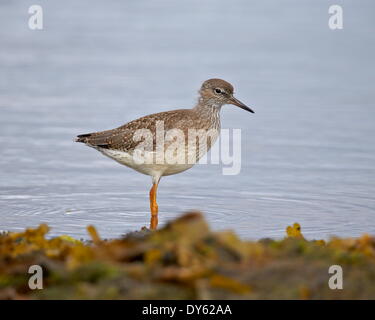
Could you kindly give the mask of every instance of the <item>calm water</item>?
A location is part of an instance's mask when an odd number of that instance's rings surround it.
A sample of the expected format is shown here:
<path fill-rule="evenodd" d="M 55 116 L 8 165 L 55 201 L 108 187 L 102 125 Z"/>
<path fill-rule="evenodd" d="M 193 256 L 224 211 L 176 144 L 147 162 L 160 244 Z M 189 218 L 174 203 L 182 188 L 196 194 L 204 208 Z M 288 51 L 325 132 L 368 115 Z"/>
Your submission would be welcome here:
<path fill-rule="evenodd" d="M 335 1 L 344 7 L 344 30 L 333 31 L 328 28 L 328 1 L 282 1 L 161 1 L 157 2 L 145 1 L 38 1 L 44 7 L 44 31 L 30 31 L 27 26 L 28 8 L 34 1 L 2 0 L 0 7 L 0 230 L 18 230 L 45 222 L 53 227 L 53 234 L 67 234 L 78 237 L 86 237 L 85 225 L 95 224 L 103 237 L 113 237 L 149 224 L 148 194 L 150 179 L 106 158 L 94 150 L 71 141 L 76 134 L 112 128 L 146 114 L 170 109 L 194 106 L 200 82 L 211 77 L 220 77 L 234 83 L 238 98 L 257 111 L 254 115 L 226 105 L 222 112 L 223 128 L 242 128 L 242 170 L 238 176 L 223 176 L 221 165 L 197 166 L 183 174 L 162 178 L 158 198 L 161 224 L 189 209 L 201 209 L 214 229 L 235 229 L 243 238 L 282 237 L 286 226 L 298 220 L 308 238 L 325 238 L 331 235 L 356 236 L 364 232 L 375 233 L 375 93 L 374 86 L 375 26 L 373 1 Z"/>

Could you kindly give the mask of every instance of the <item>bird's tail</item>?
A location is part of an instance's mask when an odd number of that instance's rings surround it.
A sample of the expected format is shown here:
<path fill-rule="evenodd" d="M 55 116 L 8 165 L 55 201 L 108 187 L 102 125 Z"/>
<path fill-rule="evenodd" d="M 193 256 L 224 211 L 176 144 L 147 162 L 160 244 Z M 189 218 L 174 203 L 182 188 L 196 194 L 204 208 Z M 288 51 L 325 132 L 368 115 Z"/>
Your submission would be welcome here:
<path fill-rule="evenodd" d="M 88 139 L 92 134 L 93 133 L 90 133 L 86 134 L 82 134 L 77 136 L 75 140 L 75 142 L 77 142 L 86 143 Z"/>

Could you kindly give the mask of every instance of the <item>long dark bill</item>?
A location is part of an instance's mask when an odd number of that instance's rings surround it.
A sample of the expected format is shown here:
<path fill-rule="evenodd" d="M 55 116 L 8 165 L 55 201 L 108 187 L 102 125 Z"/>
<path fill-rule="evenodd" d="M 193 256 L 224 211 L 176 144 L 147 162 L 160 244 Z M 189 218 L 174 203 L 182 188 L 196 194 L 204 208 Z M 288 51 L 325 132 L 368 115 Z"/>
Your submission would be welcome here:
<path fill-rule="evenodd" d="M 230 103 L 241 108 L 242 109 L 252 113 L 256 113 L 253 110 L 237 99 L 232 96 L 230 100 Z"/>

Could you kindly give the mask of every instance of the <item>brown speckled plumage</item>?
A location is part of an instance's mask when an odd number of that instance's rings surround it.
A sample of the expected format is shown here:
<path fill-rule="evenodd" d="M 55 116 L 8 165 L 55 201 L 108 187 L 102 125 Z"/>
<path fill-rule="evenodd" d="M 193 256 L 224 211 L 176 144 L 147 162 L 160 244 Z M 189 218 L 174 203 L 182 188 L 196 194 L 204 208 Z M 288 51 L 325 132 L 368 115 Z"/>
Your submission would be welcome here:
<path fill-rule="evenodd" d="M 152 177 L 153 186 L 150 191 L 150 206 L 151 214 L 150 229 L 156 229 L 158 222 L 158 208 L 156 200 L 157 188 L 161 177 L 176 174 L 189 169 L 209 150 L 219 135 L 220 129 L 220 111 L 223 104 L 232 104 L 250 112 L 254 112 L 238 100 L 233 97 L 233 86 L 224 80 L 218 79 L 210 79 L 203 83 L 199 92 L 200 96 L 197 105 L 191 109 L 182 109 L 152 114 L 132 121 L 115 129 L 85 134 L 77 136 L 76 140 L 96 149 L 105 155 L 124 165 L 132 168 L 137 171 Z M 150 162 L 138 162 L 136 148 L 141 142 L 147 144 L 144 154 L 152 156 Z M 164 138 L 168 131 L 175 129 L 182 131 L 184 135 L 181 140 L 176 136 L 176 140 L 169 140 Z M 194 129 L 201 132 L 194 136 L 195 145 L 190 149 L 189 138 L 189 133 Z M 171 162 L 167 160 L 173 158 L 176 148 L 178 155 L 182 155 L 182 162 Z M 135 139 L 142 128 L 147 130 L 148 136 L 142 136 L 144 140 Z M 161 125 L 164 145 L 157 146 L 160 125 Z M 161 153 L 166 158 L 158 162 L 158 155 L 161 146 Z M 168 148 L 172 144 L 172 157 L 168 158 L 170 154 Z M 200 138 L 204 139 L 200 145 Z"/>
<path fill-rule="evenodd" d="M 109 130 L 81 135 L 78 136 L 76 141 L 85 143 L 90 146 L 123 151 L 130 152 L 134 150 L 140 141 L 135 142 L 133 139 L 134 131 L 141 129 L 148 129 L 153 133 L 154 145 L 155 148 L 156 139 L 155 134 L 157 121 L 163 121 L 165 131 L 177 128 L 184 131 L 185 137 L 187 137 L 188 129 L 204 129 L 209 130 L 213 124 L 207 116 L 207 115 L 194 108 L 195 109 L 182 109 L 157 113 L 142 117 L 117 128 Z M 220 129 L 220 121 L 218 120 L 218 126 L 215 128 Z"/>
<path fill-rule="evenodd" d="M 220 118 L 219 113 L 222 105 L 228 102 L 233 93 L 233 86 L 229 83 L 220 79 L 211 79 L 204 82 L 200 90 L 200 97 L 197 105 L 191 109 L 180 109 L 148 115 L 132 121 L 115 129 L 85 134 L 77 136 L 76 142 L 82 142 L 90 146 L 94 147 L 117 150 L 128 152 L 132 152 L 140 142 L 135 142 L 133 139 L 134 132 L 139 129 L 148 129 L 153 133 L 154 143 L 154 148 L 156 143 L 155 134 L 157 121 L 163 121 L 165 131 L 176 128 L 184 131 L 185 137 L 187 138 L 189 129 L 203 129 L 207 130 L 212 129 L 220 130 Z M 223 92 L 219 97 L 212 91 L 219 87 Z"/>

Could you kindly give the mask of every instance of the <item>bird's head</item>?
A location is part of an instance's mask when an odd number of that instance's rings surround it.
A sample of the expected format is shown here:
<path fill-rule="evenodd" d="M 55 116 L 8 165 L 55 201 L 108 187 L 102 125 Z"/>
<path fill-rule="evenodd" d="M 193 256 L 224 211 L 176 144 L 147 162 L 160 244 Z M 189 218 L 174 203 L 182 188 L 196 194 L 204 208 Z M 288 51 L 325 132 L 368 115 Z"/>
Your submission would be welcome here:
<path fill-rule="evenodd" d="M 229 83 L 221 79 L 209 79 L 203 83 L 199 92 L 200 94 L 200 98 L 202 103 L 220 106 L 227 104 L 232 104 L 252 113 L 254 113 L 254 111 L 233 96 L 234 90 L 233 86 Z"/>

